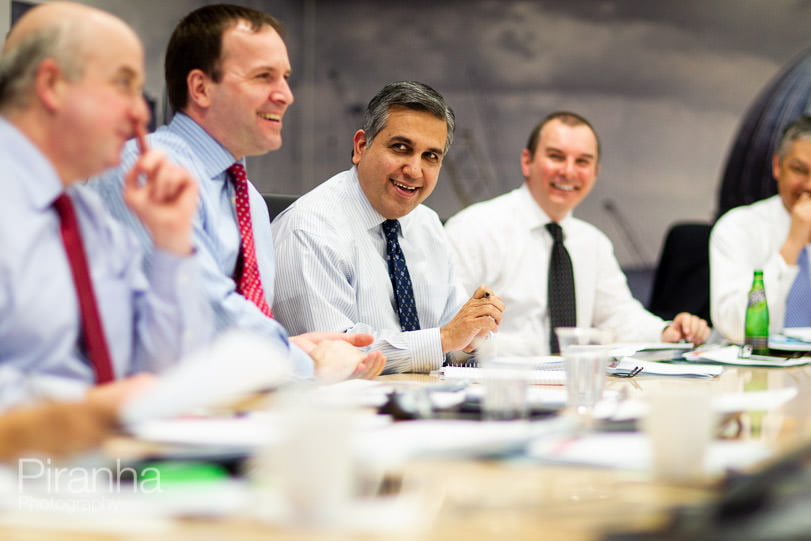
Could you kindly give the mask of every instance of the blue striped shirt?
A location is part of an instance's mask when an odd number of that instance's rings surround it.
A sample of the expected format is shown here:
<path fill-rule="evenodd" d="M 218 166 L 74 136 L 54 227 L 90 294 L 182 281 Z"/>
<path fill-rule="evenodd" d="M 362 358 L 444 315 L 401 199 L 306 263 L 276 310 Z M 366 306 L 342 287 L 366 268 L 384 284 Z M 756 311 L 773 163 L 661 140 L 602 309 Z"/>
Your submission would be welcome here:
<path fill-rule="evenodd" d="M 73 278 L 59 230 L 59 217 L 52 204 L 64 188 L 56 172 L 46 158 L 25 136 L 4 120 L 0 118 L 0 158 L 4 171 L 3 195 L 0 199 L 0 366 L 0 404 L 6 406 L 35 398 L 41 395 L 75 398 L 95 382 L 91 365 L 80 345 L 81 318 Z M 142 370 L 161 371 L 211 338 L 211 315 L 207 305 L 199 299 L 201 289 L 197 257 L 178 257 L 162 251 L 155 251 L 150 271 L 145 274 L 142 267 L 142 251 L 135 237 L 108 215 L 97 195 L 84 186 L 74 185 L 67 190 L 76 210 L 95 295 L 116 377 L 120 378 Z"/>
<path fill-rule="evenodd" d="M 237 262 L 241 240 L 235 209 L 233 184 L 227 181 L 226 170 L 235 160 L 231 153 L 188 116 L 178 112 L 168 126 L 163 126 L 148 137 L 149 144 L 166 152 L 170 158 L 190 171 L 198 180 L 200 188 L 200 203 L 194 226 L 194 242 L 202 262 L 205 292 L 215 314 L 217 330 L 221 331 L 233 327 L 257 332 L 271 339 L 285 351 L 293 362 L 296 376 L 309 377 L 313 374 L 312 359 L 299 348 L 289 342 L 286 330 L 274 319 L 268 318 L 253 303 L 237 292 L 233 276 Z M 137 158 L 137 150 L 134 140 L 125 146 L 121 167 L 107 172 L 93 181 L 92 185 L 101 195 L 112 214 L 136 231 L 142 243 L 151 251 L 152 244 L 148 234 L 124 203 L 122 197 L 123 173 Z M 249 181 L 249 194 L 252 224 L 261 279 L 268 305 L 273 304 L 274 256 L 269 217 L 263 197 Z"/>

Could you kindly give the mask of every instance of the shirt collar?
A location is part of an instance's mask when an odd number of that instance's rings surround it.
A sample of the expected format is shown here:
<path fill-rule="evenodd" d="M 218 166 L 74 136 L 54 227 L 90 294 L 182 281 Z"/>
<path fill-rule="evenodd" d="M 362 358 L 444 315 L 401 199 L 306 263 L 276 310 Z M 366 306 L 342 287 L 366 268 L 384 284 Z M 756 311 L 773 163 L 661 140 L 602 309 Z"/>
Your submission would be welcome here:
<path fill-rule="evenodd" d="M 351 180 L 348 187 L 349 198 L 350 204 L 354 206 L 355 213 L 358 217 L 358 222 L 364 230 L 368 230 L 377 229 L 381 231 L 380 226 L 387 219 L 376 211 L 366 196 L 361 187 L 357 174 L 357 169 L 354 165 L 351 170 Z M 408 226 L 412 220 L 413 211 L 406 216 L 399 218 L 401 229 L 401 235 L 405 237 Z"/>
<path fill-rule="evenodd" d="M 44 209 L 51 206 L 55 200 L 65 189 L 52 164 L 40 150 L 18 129 L 4 118 L 0 117 L 0 139 L 12 149 L 18 164 L 26 164 L 26 172 L 28 178 L 19 180 L 23 183 L 23 189 L 34 209 Z"/>
<path fill-rule="evenodd" d="M 517 219 L 522 220 L 527 229 L 534 230 L 540 228 L 544 228 L 546 224 L 553 221 L 543 210 L 537 203 L 527 187 L 526 181 L 516 190 L 522 195 L 518 199 L 519 210 Z M 570 211 L 559 223 L 564 231 L 566 231 L 573 218 Z"/>
<path fill-rule="evenodd" d="M 177 113 L 169 125 L 168 129 L 182 136 L 192 148 L 198 156 L 207 179 L 218 180 L 224 180 L 227 168 L 237 161 L 244 164 L 245 159 L 235 160 L 232 154 L 198 124 L 188 116 L 183 113 Z"/>

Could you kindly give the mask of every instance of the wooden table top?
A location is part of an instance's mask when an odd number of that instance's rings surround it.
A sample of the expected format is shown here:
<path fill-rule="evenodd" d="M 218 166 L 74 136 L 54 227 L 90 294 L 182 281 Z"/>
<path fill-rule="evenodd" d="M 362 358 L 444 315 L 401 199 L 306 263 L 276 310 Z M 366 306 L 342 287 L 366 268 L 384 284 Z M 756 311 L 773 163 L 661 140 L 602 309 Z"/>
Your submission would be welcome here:
<path fill-rule="evenodd" d="M 657 481 L 649 473 L 606 469 L 539 464 L 530 460 L 479 460 L 452 459 L 411 461 L 402 468 L 401 475 L 416 482 L 425 510 L 425 519 L 422 524 L 386 532 L 361 534 L 330 529 L 293 529 L 238 516 L 221 519 L 176 519 L 157 535 L 163 538 L 204 539 L 252 539 L 268 537 L 276 540 L 367 539 L 403 539 L 432 541 L 494 539 L 598 540 L 606 531 L 650 528 L 663 523 L 673 506 L 706 501 L 718 494 L 714 483 L 682 485 Z M 741 413 L 738 437 L 762 442 L 777 451 L 786 450 L 811 439 L 811 366 L 780 369 L 750 368 L 728 368 L 720 377 L 709 380 L 658 377 L 610 378 L 606 388 L 616 390 L 626 387 L 630 395 L 641 397 L 671 385 L 707 385 L 716 393 L 797 387 L 798 396 L 775 411 Z M 145 533 L 98 533 L 88 529 L 76 531 L 58 527 L 54 529 L 8 526 L 0 522 L 0 538 L 64 540 L 126 539 L 148 537 Z M 378 378 L 394 385 L 411 386 L 437 381 L 433 376 L 402 374 Z"/>

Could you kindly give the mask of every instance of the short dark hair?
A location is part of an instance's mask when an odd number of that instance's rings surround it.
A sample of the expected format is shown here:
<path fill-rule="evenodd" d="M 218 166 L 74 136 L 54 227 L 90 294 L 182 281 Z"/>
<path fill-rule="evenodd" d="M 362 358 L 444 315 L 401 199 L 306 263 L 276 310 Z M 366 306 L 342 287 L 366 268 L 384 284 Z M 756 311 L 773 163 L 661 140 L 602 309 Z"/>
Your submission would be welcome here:
<path fill-rule="evenodd" d="M 230 4 L 215 4 L 199 8 L 186 15 L 175 28 L 170 38 L 165 58 L 164 69 L 168 96 L 171 107 L 176 111 L 184 109 L 188 103 L 187 75 L 193 70 L 200 69 L 215 82 L 220 82 L 222 75 L 221 69 L 222 39 L 225 31 L 243 21 L 249 23 L 253 31 L 258 32 L 265 26 L 271 27 L 283 38 L 285 33 L 282 24 L 272 16 L 254 9 Z"/>
<path fill-rule="evenodd" d="M 792 122 L 784 129 L 777 147 L 776 153 L 781 161 L 789 152 L 791 144 L 797 140 L 811 140 L 811 115 L 803 115 Z"/>
<path fill-rule="evenodd" d="M 598 163 L 601 155 L 601 143 L 596 131 L 590 123 L 582 115 L 567 111 L 557 111 L 548 115 L 536 125 L 529 137 L 526 147 L 533 159 L 536 151 L 542 129 L 545 125 L 554 120 L 558 120 L 565 125 L 573 127 L 580 125 L 585 125 L 591 130 L 595 137 L 597 144 L 597 159 Z"/>
<path fill-rule="evenodd" d="M 401 81 L 386 84 L 369 102 L 364 116 L 363 128 L 368 145 L 387 123 L 390 107 L 399 106 L 414 110 L 427 112 L 440 119 L 445 121 L 447 126 L 447 137 L 444 150 L 446 154 L 452 142 L 455 128 L 455 114 L 445 101 L 442 95 L 431 87 L 423 83 L 414 81 Z"/>

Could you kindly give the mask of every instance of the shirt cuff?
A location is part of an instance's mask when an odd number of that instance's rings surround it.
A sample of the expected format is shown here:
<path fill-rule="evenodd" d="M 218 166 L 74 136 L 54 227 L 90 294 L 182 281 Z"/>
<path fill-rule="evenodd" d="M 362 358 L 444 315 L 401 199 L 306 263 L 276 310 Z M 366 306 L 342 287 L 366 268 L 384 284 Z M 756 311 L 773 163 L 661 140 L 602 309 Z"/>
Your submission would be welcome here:
<path fill-rule="evenodd" d="M 415 331 L 404 332 L 402 336 L 407 344 L 407 348 L 411 351 L 412 361 L 412 371 L 416 373 L 428 373 L 432 370 L 437 369 L 442 365 L 444 358 L 441 343 L 440 328 L 432 328 Z"/>
<path fill-rule="evenodd" d="M 290 359 L 293 370 L 292 377 L 293 381 L 311 380 L 314 379 L 314 364 L 312 358 L 298 346 L 292 342 L 289 342 Z"/>
<path fill-rule="evenodd" d="M 196 253 L 186 256 L 180 256 L 157 249 L 153 253 L 149 270 L 150 274 L 149 279 L 151 290 L 161 298 L 175 300 L 178 291 L 183 289 L 193 278 L 197 270 Z"/>

